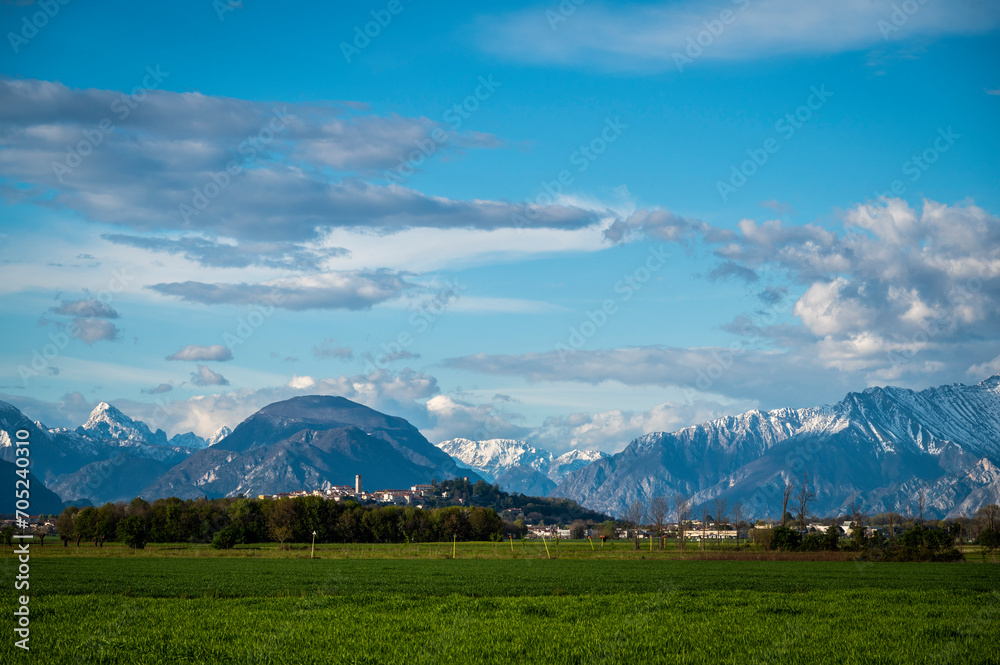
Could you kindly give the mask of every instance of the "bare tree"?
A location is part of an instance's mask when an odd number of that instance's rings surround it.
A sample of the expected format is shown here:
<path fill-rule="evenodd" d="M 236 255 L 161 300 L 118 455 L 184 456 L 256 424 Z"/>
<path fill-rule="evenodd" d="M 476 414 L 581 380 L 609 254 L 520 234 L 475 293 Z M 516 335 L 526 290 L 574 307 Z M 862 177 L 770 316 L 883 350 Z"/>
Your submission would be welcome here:
<path fill-rule="evenodd" d="M 919 523 L 922 525 L 924 521 L 923 512 L 924 514 L 924 508 L 926 501 L 926 488 L 921 488 L 918 493 L 917 502 L 918 500 L 919 518 Z"/>
<path fill-rule="evenodd" d="M 633 533 L 635 549 L 640 549 L 639 540 L 639 529 L 646 516 L 646 507 L 641 501 L 637 501 L 628 506 L 622 516 L 622 521 L 631 526 Z"/>
<path fill-rule="evenodd" d="M 731 510 L 731 514 L 736 532 L 736 540 L 737 550 L 740 546 L 740 529 L 744 527 L 747 520 L 748 516 L 741 502 L 737 500 L 734 504 Z"/>
<path fill-rule="evenodd" d="M 800 531 L 804 534 L 806 527 L 806 520 L 808 516 L 808 506 L 816 497 L 816 493 L 808 488 L 808 477 L 807 473 L 803 473 L 801 482 L 800 482 L 798 491 L 795 496 L 797 508 L 798 518 L 800 525 Z"/>
<path fill-rule="evenodd" d="M 675 515 L 678 526 L 679 546 L 681 550 L 685 549 L 685 531 L 686 523 L 690 518 L 691 512 L 690 501 L 689 497 L 679 493 L 674 496 L 674 505 Z"/>
<path fill-rule="evenodd" d="M 868 517 L 864 512 L 861 504 L 858 500 L 856 494 L 852 494 L 852 500 L 849 509 L 851 517 L 852 527 L 852 539 L 856 542 L 864 542 L 866 528 L 865 523 Z"/>
<path fill-rule="evenodd" d="M 990 504 L 982 507 L 977 511 L 977 515 L 983 523 L 983 529 L 987 528 L 996 531 L 1000 531 L 1000 507 L 996 504 Z"/>
<path fill-rule="evenodd" d="M 783 499 L 780 520 L 780 525 L 785 527 L 788 502 L 794 490 L 794 482 L 788 482 L 785 486 L 783 492 Z"/>
<path fill-rule="evenodd" d="M 657 495 L 650 500 L 649 509 L 649 520 L 654 531 L 659 541 L 659 546 L 662 550 L 662 538 L 669 512 L 669 502 L 667 498 L 661 495 Z"/>
<path fill-rule="evenodd" d="M 726 499 L 720 496 L 712 500 L 712 507 L 717 533 L 718 533 L 720 526 L 726 522 L 728 513 L 728 503 Z"/>
<path fill-rule="evenodd" d="M 901 520 L 901 516 L 897 513 L 890 511 L 885 514 L 885 521 L 887 526 L 889 530 L 890 539 L 894 538 L 895 534 L 895 526 L 899 524 Z"/>

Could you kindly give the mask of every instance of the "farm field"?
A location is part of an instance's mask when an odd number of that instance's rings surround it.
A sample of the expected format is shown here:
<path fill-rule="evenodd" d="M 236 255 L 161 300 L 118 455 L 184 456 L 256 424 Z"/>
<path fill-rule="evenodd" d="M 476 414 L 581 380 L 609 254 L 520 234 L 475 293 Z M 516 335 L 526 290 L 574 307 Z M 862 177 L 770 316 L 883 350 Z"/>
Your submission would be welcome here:
<path fill-rule="evenodd" d="M 459 559 L 442 558 L 451 543 L 434 548 L 435 555 L 404 558 L 396 546 L 324 547 L 312 561 L 307 550 L 234 550 L 228 557 L 185 546 L 133 555 L 104 548 L 109 556 L 72 556 L 74 548 L 32 548 L 31 654 L 16 653 L 9 637 L 0 648 L 0 661 L 44 663 L 331 663 L 506 663 L 995 663 L 1000 649 L 1000 567 L 988 563 L 906 564 L 836 562 L 679 560 L 668 557 L 586 558 L 583 550 L 563 558 L 493 556 L 493 543 L 458 545 Z M 4 583 L 12 589 L 14 565 L 8 551 L 3 561 Z M 4 616 L 12 617 L 13 598 L 5 593 Z"/>

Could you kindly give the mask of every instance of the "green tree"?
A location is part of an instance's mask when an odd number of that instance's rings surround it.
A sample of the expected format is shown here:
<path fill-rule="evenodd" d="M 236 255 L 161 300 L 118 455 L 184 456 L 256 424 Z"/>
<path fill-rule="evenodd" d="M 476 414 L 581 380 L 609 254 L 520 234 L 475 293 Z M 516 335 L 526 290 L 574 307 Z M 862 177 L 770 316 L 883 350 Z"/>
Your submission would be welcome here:
<path fill-rule="evenodd" d="M 98 513 L 97 509 L 92 506 L 88 506 L 79 511 L 74 517 L 75 525 L 74 531 L 77 541 L 77 548 L 79 546 L 81 539 L 94 540 L 96 547 L 97 543 L 97 523 Z"/>
<path fill-rule="evenodd" d="M 361 541 L 363 536 L 362 523 L 362 518 L 365 511 L 361 506 L 351 503 L 347 507 L 341 514 L 337 522 L 337 532 L 341 540 L 346 543 L 356 543 Z"/>
<path fill-rule="evenodd" d="M 839 546 L 839 542 L 842 531 L 840 527 L 834 524 L 834 525 L 829 526 L 824 535 L 824 549 L 832 551 L 838 550 Z"/>
<path fill-rule="evenodd" d="M 65 547 L 68 547 L 68 542 L 73 539 L 75 527 L 74 516 L 79 512 L 79 508 L 75 506 L 69 506 L 60 514 L 56 520 L 56 530 Z"/>
<path fill-rule="evenodd" d="M 799 532 L 788 527 L 780 526 L 770 530 L 772 531 L 768 549 L 789 551 L 797 549 L 801 543 L 801 536 Z"/>
<path fill-rule="evenodd" d="M 975 543 L 991 551 L 1000 548 L 1000 532 L 987 527 L 982 531 L 980 533 Z"/>
<path fill-rule="evenodd" d="M 267 541 L 267 530 L 266 519 L 260 501 L 243 498 L 239 498 L 231 505 L 228 512 L 236 534 L 236 541 L 246 544 L 263 542 Z M 328 528 L 324 525 L 321 532 L 325 534 Z"/>
<path fill-rule="evenodd" d="M 128 546 L 133 549 L 144 549 L 149 537 L 149 526 L 147 520 L 143 517 L 139 515 L 131 515 L 118 522 L 117 527 L 117 536 L 121 540 Z"/>
<path fill-rule="evenodd" d="M 211 544 L 214 549 L 230 549 L 236 544 L 241 532 L 239 528 L 234 524 L 229 524 L 215 533 Z"/>
<path fill-rule="evenodd" d="M 94 535 L 95 541 L 95 545 L 103 547 L 104 542 L 108 539 L 112 539 L 116 536 L 118 523 L 124 517 L 125 509 L 124 504 L 115 504 L 107 503 L 97 511 Z"/>
<path fill-rule="evenodd" d="M 269 533 L 273 539 L 282 544 L 291 539 L 294 533 L 296 514 L 296 507 L 294 501 L 289 499 L 279 499 L 271 502 L 267 521 Z"/>

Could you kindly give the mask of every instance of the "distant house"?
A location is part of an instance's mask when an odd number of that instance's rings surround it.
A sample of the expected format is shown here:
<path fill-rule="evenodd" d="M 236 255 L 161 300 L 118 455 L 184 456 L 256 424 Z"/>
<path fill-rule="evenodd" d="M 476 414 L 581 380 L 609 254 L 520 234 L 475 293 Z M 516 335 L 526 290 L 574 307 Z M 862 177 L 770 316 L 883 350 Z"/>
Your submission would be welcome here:
<path fill-rule="evenodd" d="M 422 498 L 420 494 L 411 490 L 391 490 L 381 490 L 376 493 L 376 500 L 381 502 L 392 503 L 401 502 L 410 503 L 416 499 Z"/>
<path fill-rule="evenodd" d="M 556 529 L 553 527 L 537 525 L 527 525 L 528 533 L 528 538 L 550 538 L 555 536 Z"/>

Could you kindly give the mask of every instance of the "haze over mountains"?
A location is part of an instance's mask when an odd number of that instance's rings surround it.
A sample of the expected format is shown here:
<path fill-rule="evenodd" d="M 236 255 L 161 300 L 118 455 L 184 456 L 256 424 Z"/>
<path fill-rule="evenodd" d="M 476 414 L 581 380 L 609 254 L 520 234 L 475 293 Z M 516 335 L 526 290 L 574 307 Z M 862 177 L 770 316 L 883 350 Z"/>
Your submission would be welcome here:
<path fill-rule="evenodd" d="M 638 437 L 617 454 L 576 450 L 558 455 L 520 441 L 455 439 L 432 445 L 408 421 L 386 415 L 341 397 L 305 396 L 274 403 L 258 411 L 230 432 L 225 427 L 207 441 L 190 433 L 169 438 L 102 402 L 83 425 L 73 430 L 44 428 L 9 404 L 0 401 L 0 471 L 6 473 L 15 456 L 12 440 L 17 429 L 30 431 L 34 496 L 46 503 L 45 513 L 57 509 L 57 501 L 102 502 L 143 498 L 255 495 L 352 483 L 355 473 L 362 473 L 366 487 L 388 489 L 463 475 L 496 483 L 508 491 L 570 498 L 589 508 L 618 515 L 632 502 L 679 494 L 690 496 L 697 515 L 716 496 L 742 502 L 755 517 L 778 516 L 782 487 L 806 474 L 818 494 L 811 511 L 818 515 L 840 514 L 855 495 L 869 513 L 887 510 L 912 512 L 922 491 L 926 496 L 925 515 L 940 517 L 973 512 L 983 504 L 1000 502 L 1000 375 L 973 386 L 953 384 L 917 392 L 893 387 L 866 389 L 832 405 L 800 409 L 755 410 L 667 433 L 659 432 Z M 41 482 L 56 494 L 44 494 Z"/>

